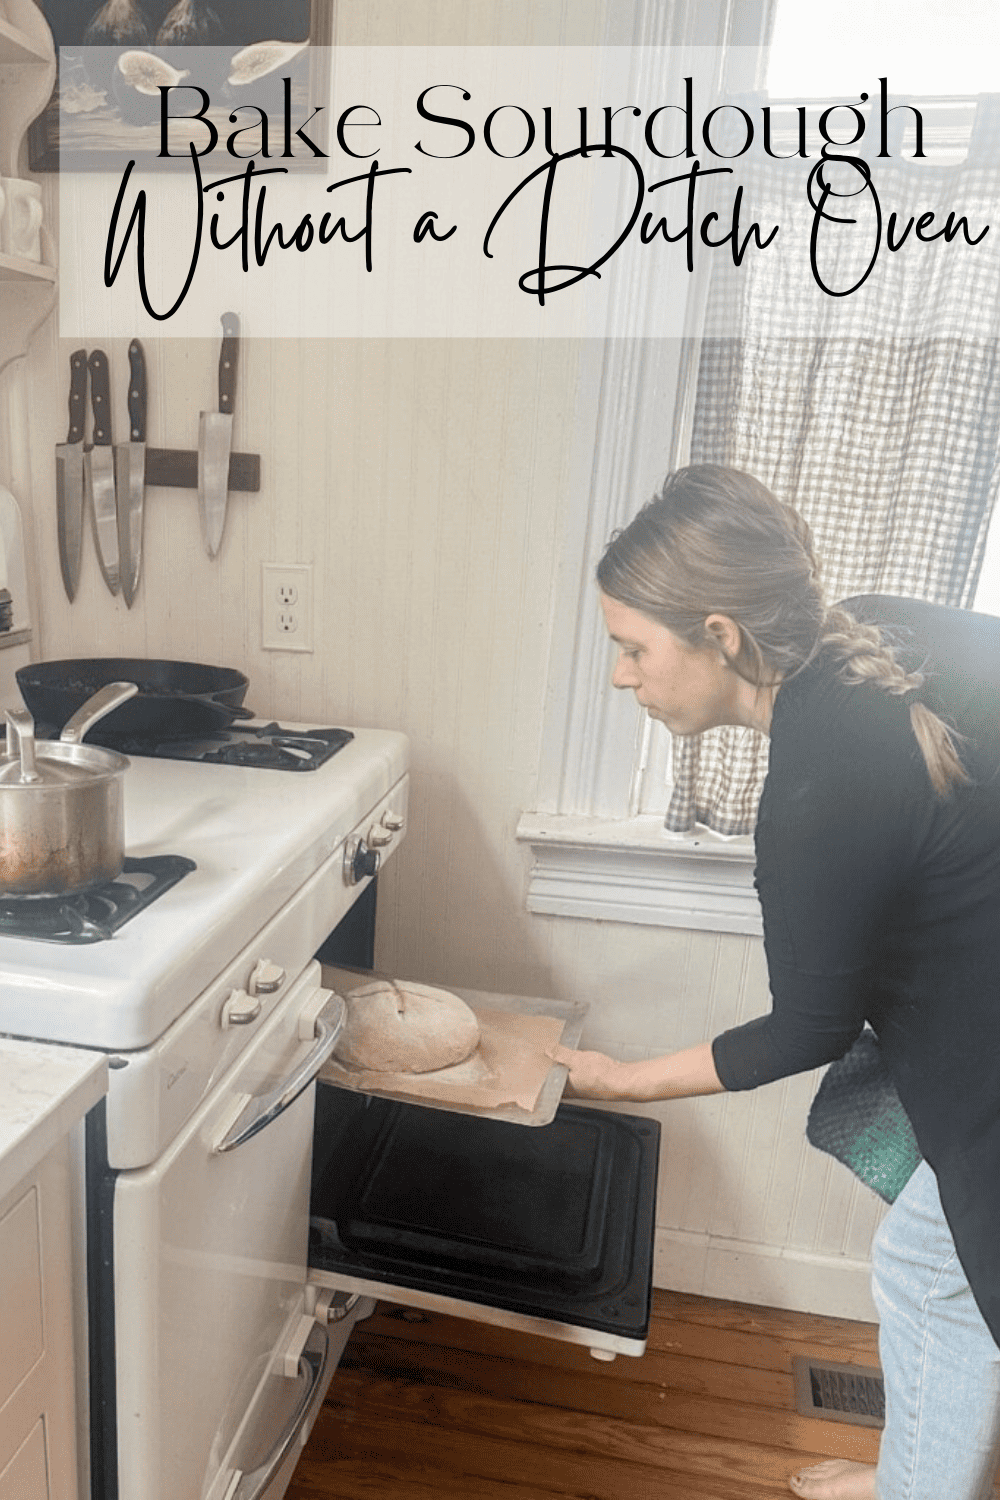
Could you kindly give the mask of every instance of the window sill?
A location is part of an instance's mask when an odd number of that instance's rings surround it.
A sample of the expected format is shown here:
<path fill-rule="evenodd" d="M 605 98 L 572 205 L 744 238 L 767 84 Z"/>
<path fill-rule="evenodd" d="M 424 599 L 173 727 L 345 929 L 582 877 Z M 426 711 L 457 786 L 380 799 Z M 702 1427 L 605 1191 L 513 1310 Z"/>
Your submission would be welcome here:
<path fill-rule="evenodd" d="M 704 830 L 688 836 L 665 833 L 660 816 L 650 815 L 621 820 L 525 812 L 518 825 L 516 838 L 531 845 L 533 857 L 526 908 L 534 913 L 638 924 L 760 935 L 762 931 L 761 911 L 753 885 L 754 851 L 750 837 L 728 839 Z"/>

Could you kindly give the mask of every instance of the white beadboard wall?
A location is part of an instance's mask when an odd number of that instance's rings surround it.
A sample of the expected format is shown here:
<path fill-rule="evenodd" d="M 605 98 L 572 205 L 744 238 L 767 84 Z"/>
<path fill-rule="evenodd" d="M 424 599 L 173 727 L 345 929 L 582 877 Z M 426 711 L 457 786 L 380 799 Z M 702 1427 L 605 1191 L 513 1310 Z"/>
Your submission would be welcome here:
<path fill-rule="evenodd" d="M 766 977 L 759 939 L 533 916 L 525 911 L 528 854 L 514 830 L 534 794 L 553 624 L 552 587 L 567 518 L 586 498 L 578 479 L 594 436 L 586 349 L 560 342 L 250 341 L 243 347 L 235 427 L 236 447 L 262 454 L 262 492 L 231 497 L 223 552 L 213 563 L 202 550 L 194 493 L 154 489 L 147 496 L 143 582 L 132 612 L 105 590 L 88 537 L 78 601 L 70 607 L 60 583 L 55 529 L 53 444 L 65 436 L 68 353 L 53 320 L 38 335 L 27 360 L 0 378 L 0 477 L 16 488 L 34 544 L 39 655 L 148 655 L 212 661 L 246 671 L 253 710 L 281 718 L 400 727 L 413 743 L 410 834 L 381 881 L 378 966 L 429 983 L 587 1000 L 591 1008 L 584 1043 L 625 1056 L 647 1055 L 699 1041 L 767 1007 Z M 866 1258 L 882 1206 L 845 1171 L 806 1145 L 802 1128 L 815 1079 L 799 1078 L 755 1092 L 655 1107 L 663 1126 L 655 1280 L 676 1289 L 870 1319 Z M 600 37 L 599 7 L 573 9 L 572 26 L 560 8 L 461 6 L 439 3 L 365 9 L 345 0 L 336 21 L 340 41 L 552 41 Z M 200 408 L 212 406 L 218 345 L 214 332 L 205 342 L 146 341 L 150 391 L 149 440 L 155 446 L 195 447 Z M 263 561 L 313 564 L 316 650 L 309 656 L 261 650 L 260 566 Z M 110 343 L 118 434 L 125 430 L 126 345 Z M 51 180 L 45 184 L 49 218 L 56 212 Z"/>

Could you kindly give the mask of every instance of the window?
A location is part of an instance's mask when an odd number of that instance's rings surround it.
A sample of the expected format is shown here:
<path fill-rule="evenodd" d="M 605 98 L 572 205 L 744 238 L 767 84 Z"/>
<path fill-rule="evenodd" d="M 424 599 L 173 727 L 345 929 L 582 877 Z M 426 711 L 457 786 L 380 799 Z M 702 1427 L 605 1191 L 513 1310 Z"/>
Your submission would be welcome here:
<path fill-rule="evenodd" d="M 759 914 L 752 888 L 752 849 L 749 838 L 727 840 L 714 835 L 670 836 L 661 827 L 669 789 L 670 737 L 638 712 L 628 696 L 606 686 L 611 660 L 591 581 L 594 563 L 607 536 L 630 517 L 639 497 L 652 493 L 657 477 L 687 458 L 697 356 L 696 342 L 664 344 L 638 339 L 609 345 L 585 424 L 593 420 L 597 438 L 588 512 L 568 541 L 573 560 L 560 583 L 559 617 L 573 622 L 556 644 L 552 665 L 553 691 L 536 812 L 524 816 L 518 834 L 532 844 L 536 860 L 527 904 L 538 911 L 744 932 L 759 931 Z M 732 12 L 728 36 L 746 45 L 729 53 L 751 79 L 765 82 L 772 98 L 788 93 L 850 97 L 842 88 L 844 69 L 856 94 L 859 57 L 864 59 L 866 84 L 876 65 L 889 69 L 893 90 L 930 87 L 935 91 L 934 147 L 942 161 L 960 159 L 974 110 L 969 94 L 989 83 L 970 70 L 997 54 L 989 45 L 955 46 L 955 37 L 1000 29 L 999 17 L 983 18 L 967 0 L 929 4 L 926 24 L 915 25 L 913 0 L 883 0 L 876 19 L 887 24 L 885 38 L 874 34 L 871 4 L 840 0 L 819 12 L 804 0 L 778 0 L 770 52 L 760 50 L 752 6 Z M 1000 610 L 1000 522 L 994 518 L 975 606 Z M 707 289 L 697 274 L 687 284 L 688 329 L 698 333 Z M 919 73 L 928 53 L 901 49 L 899 36 L 918 36 L 934 62 L 931 76 Z M 664 97 L 674 97 L 685 59 L 672 60 L 673 76 L 662 80 Z M 638 309 L 651 288 L 641 286 L 628 289 Z M 899 27 L 891 21 L 894 4 L 907 13 Z M 747 69 L 747 43 L 756 59 Z"/>
<path fill-rule="evenodd" d="M 799 0 L 778 0 L 765 75 L 768 92 L 777 99 L 800 90 L 814 97 L 835 95 L 857 76 L 859 55 L 863 55 L 867 74 L 873 61 L 890 70 L 893 92 L 913 92 L 929 102 L 935 130 L 927 149 L 940 159 L 959 160 L 966 146 L 974 96 L 997 89 L 996 57 L 1000 54 L 1000 8 L 983 6 L 976 0 L 880 0 L 876 8 L 866 0 L 836 0 L 822 9 L 822 39 L 817 35 L 817 10 Z M 992 518 L 974 603 L 975 609 L 1000 615 L 1000 506 Z"/>

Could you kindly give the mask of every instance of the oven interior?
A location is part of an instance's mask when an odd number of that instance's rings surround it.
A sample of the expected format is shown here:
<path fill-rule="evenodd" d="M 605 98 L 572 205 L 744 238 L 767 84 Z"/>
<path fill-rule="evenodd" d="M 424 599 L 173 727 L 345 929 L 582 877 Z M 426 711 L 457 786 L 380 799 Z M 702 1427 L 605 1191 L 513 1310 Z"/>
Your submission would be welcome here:
<path fill-rule="evenodd" d="M 659 1125 L 657 1121 L 562 1103 L 552 1123 L 537 1129 L 355 1094 L 321 1082 L 317 1090 L 311 1199 L 310 1266 L 331 1274 L 429 1293 L 636 1340 L 645 1340 L 649 1322 Z"/>

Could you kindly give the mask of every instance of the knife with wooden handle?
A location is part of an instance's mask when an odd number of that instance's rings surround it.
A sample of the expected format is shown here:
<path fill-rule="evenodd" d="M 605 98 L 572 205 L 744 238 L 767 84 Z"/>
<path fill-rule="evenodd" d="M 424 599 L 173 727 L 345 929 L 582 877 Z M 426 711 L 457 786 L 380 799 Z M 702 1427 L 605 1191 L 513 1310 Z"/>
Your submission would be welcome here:
<path fill-rule="evenodd" d="M 101 572 L 111 593 L 118 594 L 120 585 L 117 513 L 111 431 L 110 378 L 107 355 L 98 348 L 92 352 L 89 361 L 93 418 L 93 446 L 85 455 L 85 469 L 94 535 Z"/>
<path fill-rule="evenodd" d="M 221 545 L 227 509 L 229 470 L 239 346 L 239 321 L 235 313 L 226 313 L 221 318 L 223 332 L 218 375 L 219 411 L 200 413 L 198 457 L 198 496 L 203 538 L 209 556 L 215 558 Z"/>
<path fill-rule="evenodd" d="M 88 370 L 86 349 L 79 349 L 70 356 L 69 423 L 66 441 L 55 446 L 56 463 L 57 520 L 60 567 L 67 597 L 72 603 L 78 587 L 82 553 L 84 500 L 85 492 L 83 447 Z"/>
<path fill-rule="evenodd" d="M 115 484 L 117 499 L 117 518 L 122 594 L 130 609 L 137 591 L 141 567 L 143 527 L 147 385 L 144 352 L 140 342 L 133 338 L 128 351 L 130 374 L 127 402 L 130 426 L 129 442 L 115 446 Z"/>

